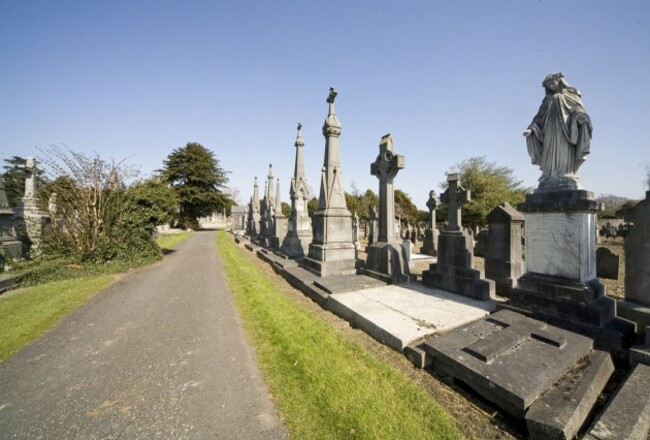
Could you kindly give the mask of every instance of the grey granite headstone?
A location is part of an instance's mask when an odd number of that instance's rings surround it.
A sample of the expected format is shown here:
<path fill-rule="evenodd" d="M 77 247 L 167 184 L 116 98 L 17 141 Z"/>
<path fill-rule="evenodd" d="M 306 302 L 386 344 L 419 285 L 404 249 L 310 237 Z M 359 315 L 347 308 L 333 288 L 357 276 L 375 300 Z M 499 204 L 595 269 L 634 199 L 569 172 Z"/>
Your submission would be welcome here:
<path fill-rule="evenodd" d="M 489 226 L 487 244 L 487 253 L 485 261 L 485 274 L 487 278 L 495 281 L 497 293 L 508 297 L 513 288 L 517 285 L 517 281 L 524 272 L 524 264 L 522 256 L 521 239 L 524 216 L 506 202 L 500 205 L 488 214 L 487 221 Z"/>
<path fill-rule="evenodd" d="M 470 199 L 470 192 L 461 187 L 458 174 L 452 174 L 448 175 L 449 188 L 441 195 L 441 200 L 448 205 L 449 227 L 440 233 L 439 240 L 438 259 L 436 263 L 430 265 L 429 269 L 422 273 L 423 284 L 457 293 L 480 300 L 487 300 L 494 296 L 495 288 L 493 281 L 484 279 L 482 270 L 473 268 L 473 244 L 471 235 L 462 228 L 461 217 L 461 204 Z"/>
<path fill-rule="evenodd" d="M 597 276 L 600 278 L 614 279 L 619 280 L 619 269 L 620 257 L 607 248 L 602 247 L 597 249 L 596 254 Z"/>
<path fill-rule="evenodd" d="M 312 232 L 311 219 L 308 214 L 307 203 L 308 205 L 309 195 L 307 181 L 305 177 L 303 148 L 304 142 L 301 132 L 302 124 L 298 123 L 297 131 L 297 135 L 295 143 L 296 151 L 294 171 L 294 175 L 291 181 L 290 195 L 291 199 L 291 213 L 289 218 L 287 234 L 282 244 L 281 251 L 286 255 L 292 258 L 301 258 L 308 253 L 308 246 L 312 239 Z"/>
<path fill-rule="evenodd" d="M 341 125 L 336 115 L 334 102 L 338 93 L 331 87 L 327 100 L 329 109 L 323 128 L 323 134 L 326 140 L 324 162 L 321 173 L 321 182 L 318 208 L 313 216 L 313 239 L 309 246 L 309 254 L 300 262 L 304 267 L 321 277 L 348 275 L 356 273 L 356 250 L 352 237 L 351 214 L 347 207 L 343 187 L 342 172 L 340 160 L 339 138 L 341 133 Z"/>
<path fill-rule="evenodd" d="M 633 226 L 626 235 L 624 243 L 625 257 L 625 301 L 619 302 L 618 307 L 619 315 L 637 323 L 637 330 L 640 334 L 650 323 L 650 191 L 646 191 L 646 198 L 633 207 L 626 215 L 626 220 L 631 221 Z"/>
<path fill-rule="evenodd" d="M 366 248 L 367 258 L 365 268 L 365 274 L 395 283 L 401 283 L 410 281 L 410 275 L 408 263 L 408 257 L 401 243 L 393 238 L 394 224 L 394 192 L 393 181 L 398 171 L 404 168 L 404 157 L 394 153 L 392 137 L 388 134 L 382 137 L 379 147 L 380 151 L 375 161 L 371 165 L 371 174 L 379 179 L 379 232 L 378 239 Z"/>

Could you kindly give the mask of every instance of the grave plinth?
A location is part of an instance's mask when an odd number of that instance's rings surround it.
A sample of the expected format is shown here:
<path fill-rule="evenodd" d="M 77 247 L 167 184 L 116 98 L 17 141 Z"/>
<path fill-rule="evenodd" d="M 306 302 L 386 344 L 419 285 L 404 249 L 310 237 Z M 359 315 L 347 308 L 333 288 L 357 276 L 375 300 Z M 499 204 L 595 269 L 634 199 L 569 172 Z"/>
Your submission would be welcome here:
<path fill-rule="evenodd" d="M 606 296 L 604 284 L 596 277 L 596 243 L 595 230 L 596 214 L 600 207 L 590 191 L 579 190 L 573 191 L 539 192 L 526 196 L 526 201 L 517 208 L 525 214 L 526 272 L 518 281 L 518 287 L 512 291 L 508 305 L 533 313 L 540 317 L 547 317 L 557 321 L 602 328 L 615 318 L 616 310 L 615 300 Z"/>

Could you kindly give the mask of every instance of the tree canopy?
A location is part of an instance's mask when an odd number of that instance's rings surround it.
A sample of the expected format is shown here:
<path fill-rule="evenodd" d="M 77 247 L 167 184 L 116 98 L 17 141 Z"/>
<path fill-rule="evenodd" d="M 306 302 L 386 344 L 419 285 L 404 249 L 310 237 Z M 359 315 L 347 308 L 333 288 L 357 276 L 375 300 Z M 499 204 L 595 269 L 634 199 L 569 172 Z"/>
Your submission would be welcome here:
<path fill-rule="evenodd" d="M 177 195 L 180 207 L 179 216 L 180 223 L 185 227 L 197 228 L 199 218 L 207 216 L 215 212 L 225 210 L 229 212 L 234 202 L 225 192 L 228 179 L 228 172 L 221 168 L 220 163 L 213 152 L 197 143 L 188 143 L 185 147 L 174 149 L 164 161 L 164 167 L 161 171 L 162 178 L 173 188 Z"/>
<path fill-rule="evenodd" d="M 502 202 L 508 202 L 514 206 L 524 201 L 526 194 L 531 192 L 532 188 L 522 187 L 522 181 L 515 178 L 513 169 L 504 166 L 500 166 L 493 162 L 489 162 L 485 156 L 469 158 L 460 162 L 451 167 L 447 174 L 459 173 L 461 184 L 464 188 L 471 191 L 471 200 L 463 205 L 463 224 L 475 227 L 483 227 L 487 225 L 486 217 L 489 212 Z M 444 190 L 449 184 L 445 181 L 440 183 L 440 187 Z"/>

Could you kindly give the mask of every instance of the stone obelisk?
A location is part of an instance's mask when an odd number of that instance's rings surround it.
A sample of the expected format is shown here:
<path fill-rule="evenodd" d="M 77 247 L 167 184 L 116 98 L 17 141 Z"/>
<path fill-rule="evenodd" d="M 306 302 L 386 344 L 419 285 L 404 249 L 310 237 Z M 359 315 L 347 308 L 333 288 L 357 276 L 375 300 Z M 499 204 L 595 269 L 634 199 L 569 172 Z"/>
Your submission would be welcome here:
<path fill-rule="evenodd" d="M 251 200 L 249 209 L 248 228 L 248 232 L 251 240 L 256 240 L 260 231 L 260 209 L 259 188 L 257 180 L 257 177 L 255 177 L 253 195 Z"/>
<path fill-rule="evenodd" d="M 307 206 L 309 198 L 309 193 L 304 171 L 304 161 L 303 152 L 304 142 L 301 132 L 302 125 L 299 123 L 297 129 L 297 135 L 295 143 L 296 153 L 295 159 L 294 176 L 291 180 L 290 196 L 291 200 L 291 212 L 288 224 L 288 231 L 280 251 L 291 258 L 301 258 L 308 254 L 309 244 L 312 239 L 312 231 L 311 220 L 308 214 Z"/>
<path fill-rule="evenodd" d="M 317 275 L 323 277 L 356 274 L 356 266 L 355 247 L 352 235 L 352 217 L 350 212 L 347 208 L 343 187 L 339 148 L 339 139 L 341 132 L 341 124 L 336 116 L 334 102 L 338 93 L 331 87 L 327 100 L 329 110 L 323 128 L 323 134 L 325 138 L 325 153 L 320 186 L 319 206 L 313 217 L 313 238 L 309 248 L 308 256 L 303 259 L 303 265 Z"/>
<path fill-rule="evenodd" d="M 273 211 L 273 223 L 272 235 L 270 239 L 270 247 L 273 249 L 279 249 L 287 233 L 287 217 L 283 214 L 280 187 L 280 180 L 278 177 L 275 195 L 275 205 Z"/>

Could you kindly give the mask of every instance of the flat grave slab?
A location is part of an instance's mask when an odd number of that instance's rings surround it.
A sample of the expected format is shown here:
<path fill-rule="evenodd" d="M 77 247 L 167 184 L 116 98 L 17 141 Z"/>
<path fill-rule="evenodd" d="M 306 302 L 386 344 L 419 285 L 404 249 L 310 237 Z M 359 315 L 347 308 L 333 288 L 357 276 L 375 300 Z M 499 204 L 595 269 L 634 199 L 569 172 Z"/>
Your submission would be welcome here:
<path fill-rule="evenodd" d="M 408 345 L 425 337 L 443 333 L 451 329 L 486 316 L 497 307 L 492 301 L 480 301 L 440 290 L 428 288 L 419 284 L 410 283 L 399 285 L 383 285 L 342 293 L 334 293 L 328 299 L 326 308 L 395 350 L 402 351 Z"/>
<path fill-rule="evenodd" d="M 582 358 L 589 354 L 593 345 L 592 339 L 547 324 L 508 310 L 502 310 L 485 318 L 472 322 L 422 344 L 424 351 L 434 358 L 434 369 L 462 381 L 479 394 L 499 407 L 518 418 L 523 419 L 526 410 L 543 392 L 547 390 Z"/>

